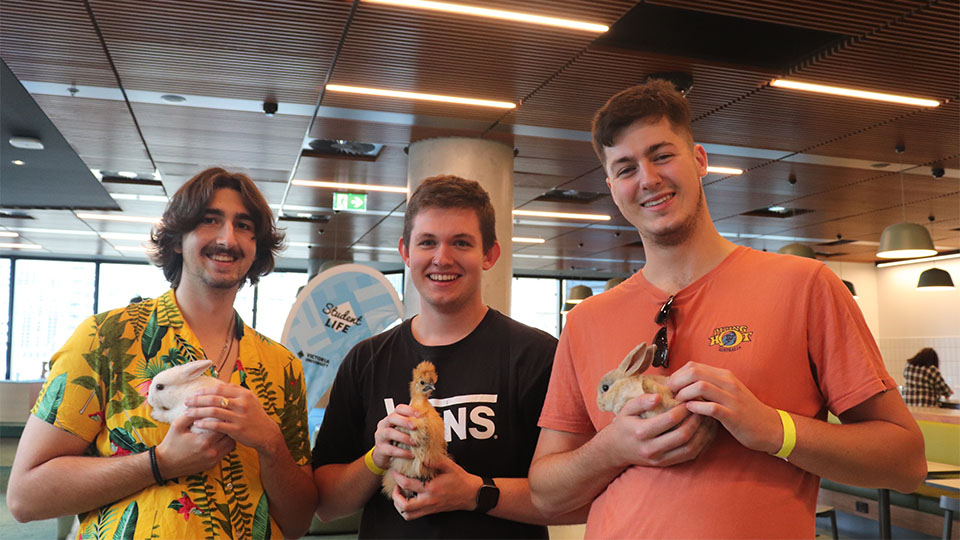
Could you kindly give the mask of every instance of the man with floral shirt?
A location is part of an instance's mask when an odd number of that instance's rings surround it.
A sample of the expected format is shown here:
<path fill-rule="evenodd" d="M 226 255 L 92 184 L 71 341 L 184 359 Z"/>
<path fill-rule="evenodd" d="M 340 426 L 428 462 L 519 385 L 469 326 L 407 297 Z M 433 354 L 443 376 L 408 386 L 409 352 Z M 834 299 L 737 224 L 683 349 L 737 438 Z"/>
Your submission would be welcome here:
<path fill-rule="evenodd" d="M 248 280 L 252 285 L 273 269 L 274 255 L 284 242 L 266 202 L 250 178 L 217 168 L 202 171 L 177 191 L 152 235 L 152 257 L 173 287 L 159 297 L 89 317 L 51 360 L 51 370 L 25 427 L 11 473 L 6 502 L 17 521 L 27 521 L 79 513 L 81 537 L 146 538 L 237 538 L 300 537 L 308 530 L 317 495 L 311 476 L 303 372 L 299 361 L 283 347 L 247 327 L 232 308 L 237 291 Z M 156 421 L 146 400 L 152 378 L 164 369 L 206 358 L 213 363 L 208 373 L 220 382 L 187 398 L 188 412 L 169 424 Z M 208 431 L 194 434 L 191 425 Z"/>

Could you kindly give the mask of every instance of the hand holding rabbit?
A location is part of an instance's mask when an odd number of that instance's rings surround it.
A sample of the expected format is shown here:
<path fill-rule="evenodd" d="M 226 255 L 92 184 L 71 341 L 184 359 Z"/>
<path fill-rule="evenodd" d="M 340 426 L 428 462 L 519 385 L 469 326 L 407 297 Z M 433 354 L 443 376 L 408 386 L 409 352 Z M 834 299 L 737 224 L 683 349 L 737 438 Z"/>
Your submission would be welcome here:
<path fill-rule="evenodd" d="M 603 376 L 598 384 L 597 403 L 600 410 L 611 411 L 617 414 L 629 400 L 644 394 L 660 394 L 660 402 L 653 409 L 642 412 L 641 417 L 648 418 L 660 414 L 681 403 L 674 398 L 673 392 L 665 385 L 667 378 L 663 376 L 643 374 L 650 365 L 656 350 L 654 345 L 649 346 L 644 342 L 629 352 L 617 367 Z"/>
<path fill-rule="evenodd" d="M 175 419 L 184 415 L 187 409 L 186 400 L 201 389 L 216 386 L 219 382 L 214 378 L 203 374 L 212 366 L 212 362 L 208 360 L 198 360 L 169 368 L 155 375 L 149 387 L 147 402 L 152 408 L 150 413 L 153 418 L 158 421 L 172 424 Z M 195 433 L 203 433 L 207 431 L 194 425 L 190 429 Z"/>
<path fill-rule="evenodd" d="M 287 446 L 277 422 L 267 414 L 258 398 L 249 390 L 240 386 L 217 381 L 215 385 L 204 387 L 185 401 L 189 408 L 186 414 L 196 419 L 194 424 L 203 429 L 227 435 L 239 443 L 254 449 L 260 454 L 262 460 L 274 455 L 287 453 Z"/>

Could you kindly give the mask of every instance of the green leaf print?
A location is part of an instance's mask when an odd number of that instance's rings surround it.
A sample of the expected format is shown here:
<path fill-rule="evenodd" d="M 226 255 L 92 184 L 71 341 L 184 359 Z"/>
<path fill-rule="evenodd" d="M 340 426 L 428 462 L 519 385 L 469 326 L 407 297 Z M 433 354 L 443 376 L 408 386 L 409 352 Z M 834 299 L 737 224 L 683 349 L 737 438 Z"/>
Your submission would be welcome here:
<path fill-rule="evenodd" d="M 56 420 L 58 408 L 61 404 L 63 399 L 67 375 L 66 373 L 62 373 L 50 382 L 36 411 L 36 416 L 45 421 L 52 424 Z"/>
<path fill-rule="evenodd" d="M 138 453 L 146 451 L 150 449 L 142 443 L 135 440 L 128 431 L 122 428 L 113 428 L 109 430 L 109 439 L 113 445 L 130 453 Z"/>
<path fill-rule="evenodd" d="M 162 339 L 168 330 L 167 326 L 158 325 L 157 314 L 154 310 L 143 332 L 141 343 L 141 347 L 144 358 L 148 360 L 154 357 L 159 350 L 161 346 Z"/>
<path fill-rule="evenodd" d="M 197 360 L 201 358 L 200 354 L 195 347 L 194 347 L 178 334 L 174 334 L 174 343 L 176 347 L 176 365 Z M 171 356 L 173 356 L 173 350 L 171 350 Z"/>
<path fill-rule="evenodd" d="M 138 507 L 136 501 L 129 504 L 124 511 L 121 517 L 117 528 L 113 536 L 113 540 L 133 540 L 138 518 Z"/>
<path fill-rule="evenodd" d="M 271 537 L 271 531 L 269 514 L 266 493 L 262 493 L 254 514 L 252 529 L 252 538 L 255 540 L 269 540 Z"/>
<path fill-rule="evenodd" d="M 145 417 L 137 416 L 133 416 L 124 424 L 124 429 L 128 431 L 132 431 L 133 429 L 144 428 L 154 428 L 158 426 L 152 422 Z"/>

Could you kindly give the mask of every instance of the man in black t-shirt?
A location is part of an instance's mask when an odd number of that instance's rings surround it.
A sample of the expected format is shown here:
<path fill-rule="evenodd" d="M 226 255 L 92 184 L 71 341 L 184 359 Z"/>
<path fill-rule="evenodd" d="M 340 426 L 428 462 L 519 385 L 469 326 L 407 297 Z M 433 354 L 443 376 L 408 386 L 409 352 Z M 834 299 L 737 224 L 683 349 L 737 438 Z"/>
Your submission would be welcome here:
<path fill-rule="evenodd" d="M 556 339 L 541 331 L 520 324 L 482 303 L 481 274 L 495 264 L 501 251 L 495 235 L 494 212 L 487 193 L 477 183 L 448 175 L 425 179 L 408 201 L 399 250 L 420 297 L 420 313 L 401 325 L 357 344 L 347 355 L 335 379 L 313 454 L 314 477 L 321 495 L 317 515 L 325 521 L 364 509 L 360 530 L 361 538 L 547 538 L 546 520 L 532 505 L 527 474 L 540 430 L 536 426 L 550 374 Z M 412 440 L 396 427 L 410 427 L 409 382 L 414 365 L 425 359 L 435 364 L 439 378 L 431 400 L 444 421 L 449 455 L 453 456 L 439 467 L 437 476 L 426 483 L 394 474 L 399 486 L 418 495 L 406 500 L 396 488 L 391 501 L 380 493 L 382 470 L 387 468 L 392 457 L 413 457 L 392 442 L 410 444 Z M 585 519 L 585 508 L 551 522 L 577 522 Z"/>

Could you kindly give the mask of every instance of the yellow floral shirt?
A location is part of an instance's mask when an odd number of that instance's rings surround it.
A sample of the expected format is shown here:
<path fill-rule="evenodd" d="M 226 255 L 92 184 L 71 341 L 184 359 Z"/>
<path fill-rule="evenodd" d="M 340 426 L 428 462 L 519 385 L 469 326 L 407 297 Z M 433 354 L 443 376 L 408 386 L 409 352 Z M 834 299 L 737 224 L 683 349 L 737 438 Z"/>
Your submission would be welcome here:
<path fill-rule="evenodd" d="M 185 323 L 171 289 L 160 297 L 96 315 L 86 320 L 51 360 L 51 369 L 32 414 L 91 443 L 87 453 L 96 456 L 120 456 L 147 451 L 162 441 L 170 425 L 153 420 L 145 397 L 152 378 L 163 369 L 206 357 L 194 333 Z M 141 539 L 154 538 L 283 538 L 280 529 L 270 516 L 267 498 L 261 483 L 258 456 L 255 450 L 237 443 L 236 449 L 222 459 L 218 467 L 146 489 L 113 503 L 80 515 L 79 538 Z M 295 463 L 301 466 L 310 462 L 305 388 L 301 362 L 286 349 L 250 328 L 235 314 L 239 356 L 230 382 L 250 389 L 260 400 L 266 413 L 279 425 Z"/>

